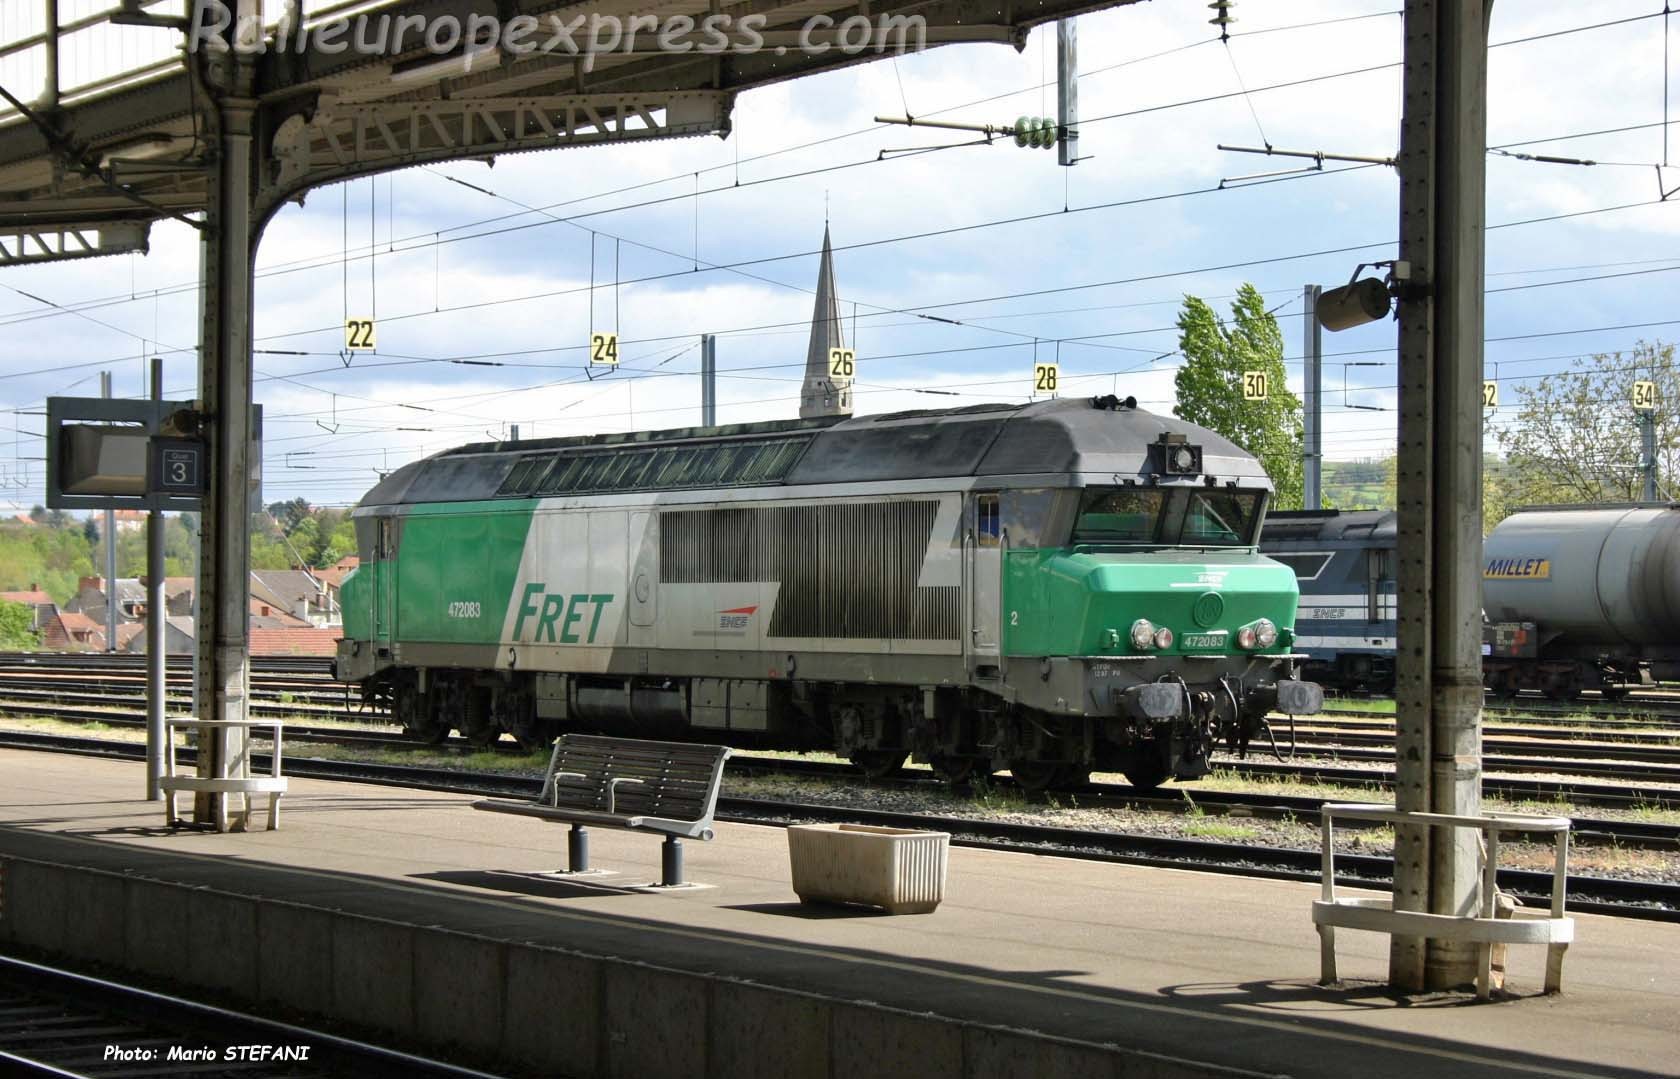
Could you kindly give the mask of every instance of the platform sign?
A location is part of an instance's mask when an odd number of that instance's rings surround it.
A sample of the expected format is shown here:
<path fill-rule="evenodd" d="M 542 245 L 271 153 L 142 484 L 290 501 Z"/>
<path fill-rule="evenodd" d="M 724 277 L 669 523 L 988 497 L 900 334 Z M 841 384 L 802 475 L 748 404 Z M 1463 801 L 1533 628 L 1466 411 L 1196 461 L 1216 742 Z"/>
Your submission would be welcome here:
<path fill-rule="evenodd" d="M 618 337 L 616 333 L 595 332 L 590 335 L 590 365 L 602 365 L 616 367 L 619 363 Z"/>
<path fill-rule="evenodd" d="M 375 319 L 369 318 L 348 318 L 345 323 L 345 347 L 347 351 L 374 351 L 376 347 L 376 338 Z"/>
<path fill-rule="evenodd" d="M 1268 397 L 1268 377 L 1265 371 L 1254 370 L 1242 372 L 1242 397 L 1244 401 L 1265 401 Z"/>
<path fill-rule="evenodd" d="M 1495 409 L 1499 407 L 1498 392 L 1498 383 L 1493 380 L 1484 380 L 1483 384 L 1482 393 L 1484 408 Z"/>
<path fill-rule="evenodd" d="M 1053 363 L 1035 363 L 1033 369 L 1033 393 L 1038 394 L 1046 394 L 1054 396 L 1058 393 L 1059 381 L 1059 364 Z"/>
<path fill-rule="evenodd" d="M 831 348 L 828 354 L 830 379 L 852 379 L 855 375 L 855 367 L 856 355 L 855 350 L 846 348 Z"/>
<path fill-rule="evenodd" d="M 202 495 L 206 487 L 206 447 L 203 442 L 192 439 L 154 437 L 150 439 L 147 486 L 147 493 L 157 495 L 193 497 Z"/>
<path fill-rule="evenodd" d="M 1633 383 L 1633 406 L 1636 411 L 1654 411 L 1657 399 L 1655 381 L 1638 380 Z"/>

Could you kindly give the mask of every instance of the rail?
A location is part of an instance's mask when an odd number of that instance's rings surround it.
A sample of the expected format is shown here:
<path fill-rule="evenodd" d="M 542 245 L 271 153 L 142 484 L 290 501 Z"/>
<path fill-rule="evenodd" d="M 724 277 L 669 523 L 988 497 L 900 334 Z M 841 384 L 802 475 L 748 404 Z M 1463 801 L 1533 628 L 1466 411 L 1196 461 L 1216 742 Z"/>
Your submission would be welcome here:
<path fill-rule="evenodd" d="M 1546 994 L 1560 992 L 1563 955 L 1573 938 L 1573 920 L 1565 915 L 1569 818 L 1527 815 L 1472 816 L 1403 811 L 1384 805 L 1360 803 L 1327 803 L 1321 808 L 1322 868 L 1322 898 L 1313 903 L 1312 918 L 1321 939 L 1321 983 L 1338 981 L 1334 932 L 1337 927 L 1399 935 L 1476 943 L 1479 949 L 1477 995 L 1485 999 L 1491 995 L 1494 945 L 1545 944 L 1548 949 L 1544 987 Z M 1334 818 L 1442 828 L 1475 828 L 1483 834 L 1480 914 L 1467 916 L 1393 910 L 1391 897 L 1337 897 L 1335 890 Z M 1499 835 L 1503 832 L 1546 833 L 1555 836 L 1555 855 L 1549 915 L 1521 919 L 1497 916 Z"/>

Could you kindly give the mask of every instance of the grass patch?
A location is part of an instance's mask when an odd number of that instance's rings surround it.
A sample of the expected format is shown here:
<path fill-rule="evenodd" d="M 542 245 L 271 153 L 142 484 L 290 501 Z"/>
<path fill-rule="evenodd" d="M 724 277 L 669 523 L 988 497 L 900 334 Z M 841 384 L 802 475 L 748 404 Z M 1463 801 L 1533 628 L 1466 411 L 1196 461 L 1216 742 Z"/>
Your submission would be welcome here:
<path fill-rule="evenodd" d="M 1234 841 L 1252 840 L 1260 835 L 1260 830 L 1250 825 L 1240 824 L 1223 819 L 1209 819 L 1204 817 L 1187 821 L 1184 829 L 1186 834 L 1193 837 Z"/>
<path fill-rule="evenodd" d="M 1323 713 L 1328 713 L 1352 711 L 1359 712 L 1374 712 L 1392 714 L 1396 711 L 1396 702 L 1390 698 L 1374 698 L 1365 699 L 1355 698 L 1327 698 L 1323 705 Z"/>

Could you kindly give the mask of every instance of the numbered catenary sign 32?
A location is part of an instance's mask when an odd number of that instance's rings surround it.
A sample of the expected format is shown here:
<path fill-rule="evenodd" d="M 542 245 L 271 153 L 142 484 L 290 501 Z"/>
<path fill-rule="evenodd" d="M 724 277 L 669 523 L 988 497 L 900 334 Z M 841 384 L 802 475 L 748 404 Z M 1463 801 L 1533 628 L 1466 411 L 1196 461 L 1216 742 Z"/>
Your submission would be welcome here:
<path fill-rule="evenodd" d="M 1492 409 L 1499 407 L 1498 390 L 1498 383 L 1493 380 L 1485 380 L 1483 384 L 1483 402 L 1485 408 Z"/>

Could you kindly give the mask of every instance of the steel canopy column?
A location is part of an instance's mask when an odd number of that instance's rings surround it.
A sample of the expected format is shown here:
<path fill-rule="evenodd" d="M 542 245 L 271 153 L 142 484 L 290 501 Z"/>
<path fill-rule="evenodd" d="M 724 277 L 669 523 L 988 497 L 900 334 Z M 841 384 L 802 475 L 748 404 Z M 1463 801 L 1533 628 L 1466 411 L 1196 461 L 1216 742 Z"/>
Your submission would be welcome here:
<path fill-rule="evenodd" d="M 1411 286 L 1400 303 L 1398 497 L 1397 808 L 1471 815 L 1480 811 L 1482 685 L 1480 672 L 1481 466 L 1487 21 L 1493 0 L 1407 0 L 1405 10 L 1404 110 L 1400 154 L 1400 259 L 1410 264 Z M 1400 827 L 1396 837 L 1395 907 L 1454 915 L 1475 914 L 1480 894 L 1476 837 Z M 1394 938 L 1389 980 L 1403 991 L 1449 988 L 1475 980 L 1475 949 L 1443 941 Z"/>
<path fill-rule="evenodd" d="M 1310 284 L 1304 287 L 1303 300 L 1303 509 L 1317 510 L 1322 508 L 1322 328 L 1316 310 L 1321 289 L 1317 284 Z"/>
<path fill-rule="evenodd" d="M 200 621 L 197 628 L 198 718 L 207 721 L 244 721 L 248 715 L 249 669 L 248 645 L 249 475 L 252 400 L 251 343 L 251 136 L 254 101 L 237 95 L 248 86 L 248 65 L 230 55 L 220 58 L 229 87 L 217 104 L 219 130 L 204 231 L 204 299 L 201 330 L 200 385 L 211 457 L 201 518 Z M 248 732 L 241 728 L 199 728 L 199 775 L 224 778 L 247 765 Z M 227 794 L 199 796 L 194 821 L 228 829 Z"/>

